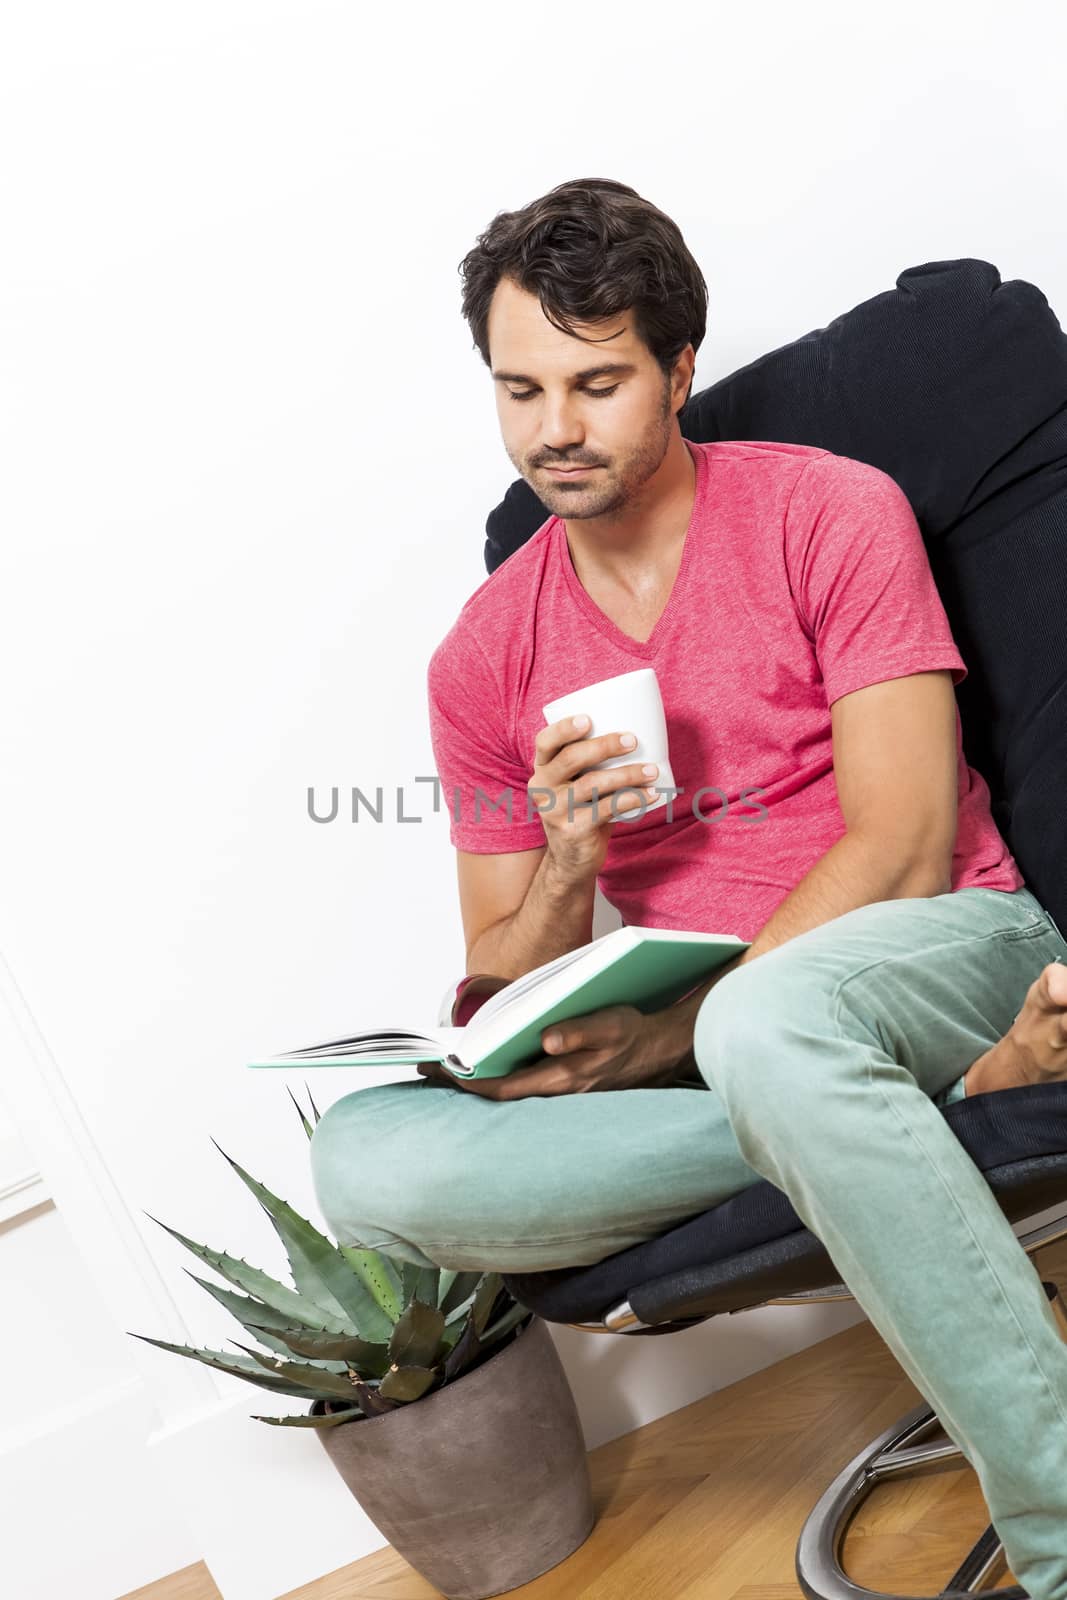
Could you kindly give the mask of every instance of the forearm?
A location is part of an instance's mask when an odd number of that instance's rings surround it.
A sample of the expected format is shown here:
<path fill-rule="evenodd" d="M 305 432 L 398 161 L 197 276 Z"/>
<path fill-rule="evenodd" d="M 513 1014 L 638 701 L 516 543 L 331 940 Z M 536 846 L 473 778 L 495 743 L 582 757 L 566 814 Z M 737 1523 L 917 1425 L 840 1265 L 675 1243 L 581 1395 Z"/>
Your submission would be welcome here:
<path fill-rule="evenodd" d="M 591 941 L 596 877 L 575 880 L 562 875 L 547 850 L 518 911 L 490 927 L 477 939 L 468 954 L 467 973 L 488 973 L 512 980 Z"/>
<path fill-rule="evenodd" d="M 846 832 L 826 851 L 780 903 L 752 941 L 747 950 L 683 1000 L 653 1015 L 657 1020 L 657 1037 L 661 1039 L 664 1063 L 675 1062 L 679 1075 L 693 1079 L 698 1076 L 693 1048 L 695 1019 L 705 996 L 727 973 L 804 932 L 865 904 L 897 898 L 923 897 L 949 891 L 951 885 L 928 861 L 904 856 L 862 835 Z"/>

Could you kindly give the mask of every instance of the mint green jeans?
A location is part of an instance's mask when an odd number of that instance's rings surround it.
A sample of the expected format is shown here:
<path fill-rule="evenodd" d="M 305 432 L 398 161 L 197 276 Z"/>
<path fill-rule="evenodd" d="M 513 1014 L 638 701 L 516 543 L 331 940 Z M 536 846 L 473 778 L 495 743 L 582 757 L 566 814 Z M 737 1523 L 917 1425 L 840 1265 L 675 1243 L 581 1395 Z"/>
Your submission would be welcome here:
<path fill-rule="evenodd" d="M 323 1216 L 339 1241 L 373 1247 L 413 1262 L 465 1269 L 536 1270 L 591 1263 L 654 1236 L 765 1177 L 785 1192 L 804 1223 L 825 1243 L 837 1273 L 975 1470 L 1012 1569 L 1034 1600 L 1067 1600 L 1067 1349 L 1039 1278 L 982 1176 L 942 1118 L 937 1105 L 961 1096 L 964 1070 L 1007 1031 L 1043 965 L 1067 957 L 1067 943 L 1032 892 L 967 888 L 940 896 L 873 902 L 810 930 L 728 974 L 707 996 L 697 1016 L 693 1048 L 705 1088 L 669 1087 L 492 1101 L 421 1079 L 353 1091 L 327 1107 L 309 1146 L 314 1189 Z"/>

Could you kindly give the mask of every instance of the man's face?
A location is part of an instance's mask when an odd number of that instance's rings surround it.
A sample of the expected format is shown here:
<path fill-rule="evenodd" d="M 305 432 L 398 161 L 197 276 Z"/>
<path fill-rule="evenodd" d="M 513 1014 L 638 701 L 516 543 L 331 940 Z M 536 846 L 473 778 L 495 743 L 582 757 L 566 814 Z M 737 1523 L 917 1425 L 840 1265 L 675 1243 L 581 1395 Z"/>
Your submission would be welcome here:
<path fill-rule="evenodd" d="M 510 460 L 549 510 L 566 519 L 586 519 L 622 511 L 640 501 L 642 488 L 664 460 L 691 377 L 694 354 L 688 345 L 669 380 L 635 330 L 629 311 L 597 323 L 575 324 L 583 338 L 576 338 L 555 327 L 544 314 L 538 299 L 505 277 L 498 285 L 490 305 L 488 335 L 502 436 Z M 558 465 L 587 468 L 569 477 L 547 469 Z M 590 369 L 618 365 L 622 370 L 594 373 Z"/>

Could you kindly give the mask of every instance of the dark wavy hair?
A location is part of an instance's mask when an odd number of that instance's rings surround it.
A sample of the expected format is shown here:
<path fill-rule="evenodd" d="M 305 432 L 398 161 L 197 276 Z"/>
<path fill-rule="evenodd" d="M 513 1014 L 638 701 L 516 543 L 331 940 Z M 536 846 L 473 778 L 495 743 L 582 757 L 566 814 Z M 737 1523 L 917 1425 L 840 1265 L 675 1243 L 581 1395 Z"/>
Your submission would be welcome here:
<path fill-rule="evenodd" d="M 708 286 L 676 223 L 629 186 L 609 179 L 589 178 L 566 181 L 518 211 L 498 213 L 459 266 L 463 282 L 462 312 L 485 364 L 490 365 L 487 329 L 490 303 L 500 280 L 506 276 L 527 292 L 537 294 L 545 317 L 562 331 L 580 338 L 570 323 L 599 321 L 633 306 L 635 329 L 667 377 L 687 343 L 698 351 L 706 330 Z"/>

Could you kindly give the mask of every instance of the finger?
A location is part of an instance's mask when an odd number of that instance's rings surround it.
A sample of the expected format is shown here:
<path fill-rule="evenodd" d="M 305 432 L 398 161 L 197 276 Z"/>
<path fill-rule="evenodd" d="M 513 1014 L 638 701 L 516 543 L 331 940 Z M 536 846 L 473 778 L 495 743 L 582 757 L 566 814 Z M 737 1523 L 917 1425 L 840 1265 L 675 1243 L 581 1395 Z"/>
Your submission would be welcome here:
<path fill-rule="evenodd" d="M 547 1092 L 537 1084 L 531 1087 L 520 1081 L 526 1079 L 527 1069 L 521 1069 L 505 1075 L 480 1079 L 471 1077 L 458 1078 L 446 1072 L 440 1080 L 434 1079 L 469 1094 L 492 1100 L 510 1100 L 520 1098 L 529 1093 Z M 546 1067 L 556 1069 L 556 1062 L 545 1062 Z"/>
<path fill-rule="evenodd" d="M 573 1092 L 576 1086 L 575 1079 L 565 1064 L 546 1058 L 521 1066 L 502 1078 L 492 1081 L 495 1086 L 494 1098 L 502 1100 L 516 1100 L 533 1096 L 547 1096 Z"/>
<path fill-rule="evenodd" d="M 507 1082 L 506 1078 L 494 1078 L 482 1080 L 472 1078 L 456 1079 L 454 1086 L 468 1094 L 488 1099 L 500 1099 L 504 1097 L 501 1091 L 502 1085 Z"/>
<path fill-rule="evenodd" d="M 543 767 L 548 765 L 568 743 L 583 739 L 589 726 L 588 718 L 583 718 L 576 715 L 547 725 L 536 732 L 534 743 L 534 763 L 536 767 Z"/>
<path fill-rule="evenodd" d="M 556 1059 L 576 1051 L 593 1047 L 603 1032 L 600 1012 L 593 1012 L 544 1026 L 541 1033 L 541 1045 L 547 1056 Z"/>
<path fill-rule="evenodd" d="M 481 1080 L 467 1079 L 456 1085 L 467 1091 L 498 1101 L 512 1101 L 533 1096 L 547 1096 L 579 1092 L 583 1090 L 589 1069 L 602 1061 L 602 1052 L 584 1050 L 569 1053 L 560 1060 L 543 1057 L 520 1067 L 501 1077 Z"/>
<path fill-rule="evenodd" d="M 661 797 L 654 780 L 640 779 L 635 784 L 632 779 L 622 784 L 612 786 L 610 794 L 596 794 L 597 805 L 592 817 L 597 825 L 612 821 L 621 815 L 640 812 L 641 816 Z"/>
<path fill-rule="evenodd" d="M 456 1085 L 458 1081 L 455 1075 L 448 1072 L 437 1062 L 418 1064 L 416 1069 L 419 1075 L 433 1083 L 446 1086 Z"/>
<path fill-rule="evenodd" d="M 466 1079 L 456 1084 L 463 1092 L 485 1099 L 499 1102 L 516 1100 L 529 1093 L 544 1093 L 540 1088 L 536 1090 L 525 1088 L 515 1081 L 521 1074 L 514 1073 L 500 1077 L 481 1080 L 473 1079 Z"/>
<path fill-rule="evenodd" d="M 547 1055 L 557 1058 L 575 1051 L 595 1049 L 614 1042 L 622 1035 L 623 1012 L 629 1012 L 630 1008 L 619 1005 L 606 1007 L 559 1022 L 545 1025 L 541 1034 L 541 1044 Z"/>
<path fill-rule="evenodd" d="M 584 736 L 585 728 L 577 726 L 577 718 L 565 718 L 538 731 L 534 743 L 534 767 L 542 771 L 551 765 L 559 767 L 564 776 L 572 776 L 599 766 L 599 762 L 631 752 L 639 742 L 631 731 L 611 732 L 593 736 Z"/>

